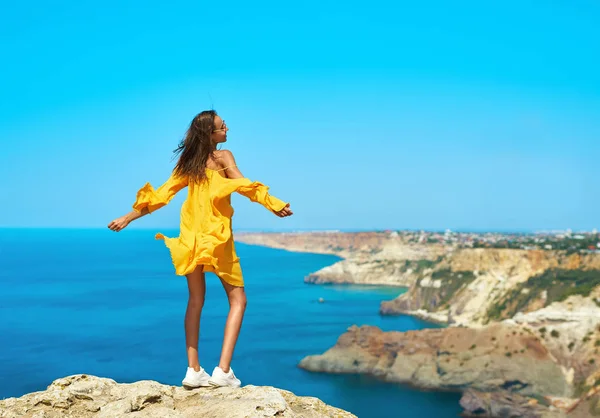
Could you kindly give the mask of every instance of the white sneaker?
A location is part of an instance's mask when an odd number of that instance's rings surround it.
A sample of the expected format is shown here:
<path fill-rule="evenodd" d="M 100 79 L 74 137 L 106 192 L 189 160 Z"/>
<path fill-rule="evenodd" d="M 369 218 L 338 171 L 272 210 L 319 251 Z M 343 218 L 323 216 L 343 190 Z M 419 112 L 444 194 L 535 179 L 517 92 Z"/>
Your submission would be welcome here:
<path fill-rule="evenodd" d="M 209 384 L 213 386 L 226 386 L 238 388 L 241 386 L 241 380 L 237 379 L 231 367 L 228 373 L 222 372 L 224 371 L 218 366 L 214 368 L 212 375 L 208 381 Z"/>
<path fill-rule="evenodd" d="M 189 367 L 187 369 L 186 375 L 182 382 L 183 387 L 187 389 L 192 389 L 200 387 L 206 387 L 210 386 L 209 383 L 210 375 L 201 367 L 197 373 L 193 368 Z"/>

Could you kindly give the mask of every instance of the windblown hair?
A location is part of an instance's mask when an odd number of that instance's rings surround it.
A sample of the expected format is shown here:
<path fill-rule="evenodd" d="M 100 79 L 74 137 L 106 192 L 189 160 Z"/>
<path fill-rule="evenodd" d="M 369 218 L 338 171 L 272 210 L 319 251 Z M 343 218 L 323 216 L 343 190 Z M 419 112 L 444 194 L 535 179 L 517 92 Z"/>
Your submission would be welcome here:
<path fill-rule="evenodd" d="M 214 120 L 217 113 L 213 110 L 208 110 L 200 113 L 194 117 L 186 134 L 174 151 L 174 157 L 179 155 L 179 159 L 173 171 L 176 176 L 187 176 L 190 182 L 202 183 L 206 178 L 206 169 L 208 158 L 212 156 L 216 148 L 211 139 L 211 135 L 215 127 Z"/>

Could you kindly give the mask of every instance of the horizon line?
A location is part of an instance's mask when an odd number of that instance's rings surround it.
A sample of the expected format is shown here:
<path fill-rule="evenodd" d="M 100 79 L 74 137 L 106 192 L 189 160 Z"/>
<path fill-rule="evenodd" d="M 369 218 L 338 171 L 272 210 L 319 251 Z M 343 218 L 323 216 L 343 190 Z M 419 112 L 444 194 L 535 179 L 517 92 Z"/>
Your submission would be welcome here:
<path fill-rule="evenodd" d="M 286 233 L 313 232 L 317 233 L 328 232 L 330 233 L 343 232 L 347 233 L 358 232 L 443 232 L 450 231 L 456 233 L 494 233 L 517 234 L 553 234 L 570 232 L 571 233 L 597 233 L 597 229 L 547 228 L 525 229 L 520 228 L 510 229 L 506 228 L 494 229 L 472 228 L 399 228 L 390 227 L 388 228 L 305 228 L 283 229 L 261 228 L 244 228 L 234 229 L 234 233 Z M 0 230 L 6 230 L 10 229 L 15 230 L 22 229 L 33 230 L 37 229 L 44 230 L 100 230 L 109 229 L 105 227 L 49 226 L 0 226 Z M 180 227 L 135 227 L 128 230 L 147 231 L 151 230 L 154 231 L 161 229 L 166 230 L 178 230 Z"/>

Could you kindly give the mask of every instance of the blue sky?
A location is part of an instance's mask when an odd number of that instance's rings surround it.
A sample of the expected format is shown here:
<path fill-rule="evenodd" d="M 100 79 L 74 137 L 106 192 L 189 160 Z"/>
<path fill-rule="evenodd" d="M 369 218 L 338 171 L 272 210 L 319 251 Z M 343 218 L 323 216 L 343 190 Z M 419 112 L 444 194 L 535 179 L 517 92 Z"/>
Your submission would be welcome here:
<path fill-rule="evenodd" d="M 195 113 L 214 106 L 230 126 L 227 148 L 232 150 L 244 175 L 270 185 L 272 194 L 291 202 L 295 215 L 282 220 L 237 195 L 234 199 L 236 229 L 424 229 L 515 230 L 600 228 L 600 166 L 600 5 L 595 1 L 420 2 L 374 2 L 161 2 L 76 2 L 11 4 L 3 7 L 0 25 L 2 72 L 0 79 L 0 175 L 3 180 L 0 227 L 104 227 L 112 219 L 130 210 L 137 190 L 147 181 L 158 187 L 174 166 L 170 156 Z M 135 228 L 177 228 L 179 208 L 186 194 L 182 193 L 167 207 L 134 223 Z"/>

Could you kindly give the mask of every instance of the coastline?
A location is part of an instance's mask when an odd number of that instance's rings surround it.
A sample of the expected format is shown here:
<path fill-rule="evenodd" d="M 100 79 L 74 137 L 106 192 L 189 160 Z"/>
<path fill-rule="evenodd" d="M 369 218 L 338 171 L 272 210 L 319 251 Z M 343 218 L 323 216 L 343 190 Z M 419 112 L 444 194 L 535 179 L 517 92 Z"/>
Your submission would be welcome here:
<path fill-rule="evenodd" d="M 438 375 L 441 366 L 426 373 L 417 388 L 436 391 L 447 388 L 442 382 L 453 376 L 459 377 L 468 371 L 465 361 L 471 358 L 470 350 L 483 343 L 480 336 L 494 334 L 491 349 L 499 351 L 487 382 L 482 376 L 456 386 L 463 394 L 460 403 L 467 413 L 482 410 L 490 411 L 502 408 L 524 416 L 561 417 L 570 411 L 594 407 L 596 401 L 600 407 L 600 372 L 596 365 L 600 363 L 600 254 L 532 249 L 459 248 L 455 246 L 407 244 L 395 233 L 363 233 L 297 234 L 291 233 L 242 234 L 239 240 L 244 243 L 301 252 L 342 255 L 344 259 L 307 276 L 304 282 L 319 284 L 364 284 L 384 286 L 393 280 L 393 285 L 409 289 L 393 300 L 381 301 L 380 315 L 407 315 L 444 327 L 443 341 L 467 331 L 475 343 L 470 347 L 463 347 L 459 359 L 446 358 L 453 367 Z M 315 372 L 369 374 L 386 381 L 406 383 L 410 378 L 389 378 L 408 366 L 395 362 L 396 356 L 421 365 L 413 373 L 423 373 L 430 368 L 431 355 L 399 355 L 402 349 L 383 352 L 373 357 L 384 340 L 398 333 L 386 332 L 376 338 L 357 337 L 355 327 L 339 337 L 338 343 L 323 354 L 304 357 L 299 366 Z M 505 368 L 523 355 L 522 370 L 538 363 L 541 378 L 522 374 L 518 368 L 509 373 L 493 374 Z M 442 347 L 441 342 L 427 343 L 429 330 L 405 331 L 417 340 L 425 339 L 413 349 L 417 354 L 424 344 Z M 525 345 L 515 346 L 515 352 L 501 352 L 500 346 L 509 344 L 512 334 L 519 334 Z M 451 346 L 437 350 L 442 354 L 453 350 Z M 512 331 L 495 333 L 498 328 Z M 565 279 L 557 281 L 557 274 Z"/>
<path fill-rule="evenodd" d="M 350 280 L 346 281 L 318 281 L 312 279 L 313 274 L 329 269 L 341 262 L 347 262 L 351 255 L 345 252 L 343 248 L 339 247 L 337 251 L 317 246 L 310 248 L 300 245 L 287 245 L 283 243 L 275 243 L 267 238 L 272 235 L 285 236 L 285 234 L 297 234 L 299 233 L 273 232 L 260 233 L 254 232 L 248 232 L 236 234 L 236 240 L 246 245 L 252 245 L 292 252 L 301 253 L 306 253 L 322 255 L 333 255 L 339 258 L 339 260 L 321 269 L 317 272 L 312 273 L 304 278 L 304 283 L 315 285 L 352 285 L 370 287 L 380 287 L 397 288 L 405 291 L 400 294 L 406 293 L 410 289 L 410 285 L 404 284 L 374 282 L 366 283 L 358 283 Z M 382 313 L 380 308 L 380 314 L 391 316 L 404 315 L 411 316 L 436 325 L 446 326 L 450 325 L 447 319 L 447 315 L 442 315 L 424 310 L 418 310 L 386 314 Z M 326 234 L 330 235 L 341 233 L 340 231 L 333 231 L 331 232 L 315 232 L 319 235 Z M 313 232 L 301 232 L 306 236 L 316 233 Z"/>

